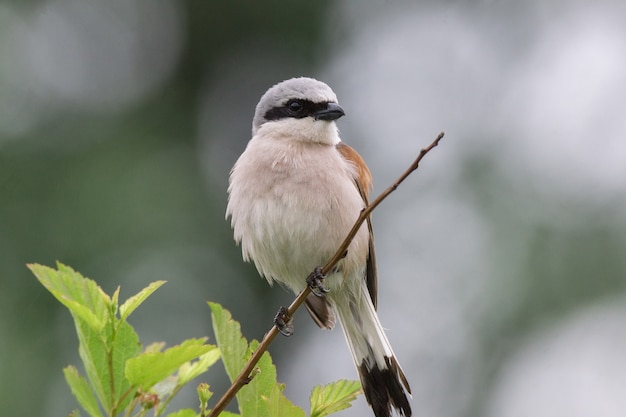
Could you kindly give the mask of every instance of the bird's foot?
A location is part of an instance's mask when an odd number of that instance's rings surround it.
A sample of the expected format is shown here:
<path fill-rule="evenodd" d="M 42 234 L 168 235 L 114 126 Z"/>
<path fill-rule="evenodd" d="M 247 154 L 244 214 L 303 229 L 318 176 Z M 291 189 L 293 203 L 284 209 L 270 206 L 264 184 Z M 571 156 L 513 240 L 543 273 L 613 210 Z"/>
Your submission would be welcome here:
<path fill-rule="evenodd" d="M 281 306 L 278 311 L 274 319 L 274 323 L 280 332 L 282 334 L 287 337 L 291 336 L 294 332 L 293 319 L 289 314 L 288 308 L 284 306 Z"/>
<path fill-rule="evenodd" d="M 307 284 L 311 290 L 313 294 L 319 297 L 324 297 L 330 290 L 324 287 L 323 283 L 326 276 L 322 272 L 322 268 L 317 266 L 314 270 L 306 279 Z"/>

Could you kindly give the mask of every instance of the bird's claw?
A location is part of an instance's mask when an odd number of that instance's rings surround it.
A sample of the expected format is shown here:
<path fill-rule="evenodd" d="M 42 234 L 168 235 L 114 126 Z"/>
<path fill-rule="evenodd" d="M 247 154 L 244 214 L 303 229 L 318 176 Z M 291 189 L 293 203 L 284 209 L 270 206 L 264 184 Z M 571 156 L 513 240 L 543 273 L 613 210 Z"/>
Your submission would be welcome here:
<path fill-rule="evenodd" d="M 313 294 L 319 297 L 324 297 L 326 293 L 330 292 L 330 290 L 324 287 L 323 282 L 326 277 L 323 273 L 321 267 L 316 267 L 314 270 L 306 279 L 307 284 L 311 290 Z"/>
<path fill-rule="evenodd" d="M 281 334 L 287 337 L 291 336 L 294 332 L 293 319 L 289 314 L 288 308 L 284 306 L 281 306 L 278 311 L 274 319 L 274 323 Z"/>

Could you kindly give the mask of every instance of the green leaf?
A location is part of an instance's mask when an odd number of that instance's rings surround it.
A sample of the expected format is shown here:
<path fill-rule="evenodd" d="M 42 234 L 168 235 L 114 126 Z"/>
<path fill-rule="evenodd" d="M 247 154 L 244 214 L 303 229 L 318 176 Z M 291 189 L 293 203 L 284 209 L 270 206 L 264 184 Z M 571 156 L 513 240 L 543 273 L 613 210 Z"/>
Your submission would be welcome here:
<path fill-rule="evenodd" d="M 237 394 L 237 398 L 240 408 L 241 414 L 245 416 L 268 417 L 273 415 L 269 412 L 266 402 L 259 400 L 264 397 L 270 397 L 273 389 L 277 382 L 277 376 L 275 367 L 268 352 L 265 352 L 261 357 L 255 368 L 256 373 L 252 381 L 242 388 Z M 253 352 L 258 348 L 259 342 L 254 340 L 250 343 L 249 352 L 246 356 L 246 360 L 250 357 Z"/>
<path fill-rule="evenodd" d="M 97 400 L 92 391 L 86 379 L 79 374 L 77 369 L 73 366 L 69 366 L 63 369 L 65 378 L 73 394 L 84 409 L 93 417 L 102 417 L 101 411 L 100 411 Z"/>
<path fill-rule="evenodd" d="M 241 329 L 239 323 L 232 319 L 230 312 L 217 303 L 208 302 L 212 312 L 212 323 L 217 343 L 221 352 L 224 365 L 231 382 L 236 378 L 247 361 L 248 343 L 241 333 Z"/>
<path fill-rule="evenodd" d="M 118 303 L 120 290 L 120 286 L 118 286 L 114 292 L 111 298 L 111 301 L 109 307 L 109 319 L 112 320 L 117 316 Z"/>
<path fill-rule="evenodd" d="M 127 392 L 130 386 L 124 375 L 124 367 L 126 360 L 137 355 L 141 351 L 138 336 L 127 322 L 116 318 L 119 286 L 111 298 L 93 281 L 84 277 L 65 265 L 57 263 L 58 270 L 36 264 L 28 265 L 38 279 L 59 301 L 69 309 L 74 319 L 79 341 L 79 353 L 93 391 L 108 415 L 132 401 L 132 396 L 127 395 L 122 403 L 119 403 L 121 396 Z"/>
<path fill-rule="evenodd" d="M 108 313 L 111 304 L 111 300 L 94 281 L 85 278 L 70 268 L 58 263 L 58 270 L 40 265 L 33 264 L 28 266 L 41 283 L 64 305 L 69 309 L 73 317 L 79 341 L 79 353 L 82 360 L 93 391 L 108 413 L 112 405 L 110 389 L 105 331 L 105 326 L 111 327 L 110 321 L 111 317 Z"/>
<path fill-rule="evenodd" d="M 161 352 L 164 348 L 165 348 L 166 344 L 165 342 L 154 342 L 147 346 L 146 346 L 143 353 Z"/>
<path fill-rule="evenodd" d="M 199 415 L 192 409 L 182 409 L 172 413 L 168 413 L 167 417 L 195 417 Z"/>
<path fill-rule="evenodd" d="M 107 294 L 93 281 L 84 277 L 70 268 L 58 262 L 58 270 L 37 264 L 29 264 L 28 266 L 40 282 L 64 305 L 68 308 L 75 319 L 79 319 L 83 321 L 97 332 L 101 331 L 105 325 L 108 317 L 107 313 L 111 300 Z"/>
<path fill-rule="evenodd" d="M 157 281 L 150 284 L 145 288 L 135 295 L 126 300 L 119 309 L 120 313 L 120 318 L 124 320 L 144 301 L 155 291 L 167 281 Z"/>
<path fill-rule="evenodd" d="M 153 352 L 140 354 L 136 357 L 129 359 L 126 363 L 125 375 L 131 384 L 139 386 L 145 391 L 149 390 L 153 386 L 173 373 L 184 363 L 200 356 L 214 349 L 214 345 L 205 345 L 206 338 L 185 340 L 182 344 L 168 349 L 163 352 Z"/>
<path fill-rule="evenodd" d="M 212 323 L 218 345 L 222 354 L 222 358 L 227 372 L 232 382 L 239 374 L 254 350 L 258 348 L 258 341 L 252 341 L 249 347 L 247 342 L 242 336 L 239 323 L 232 319 L 231 313 L 215 303 L 209 303 L 212 311 Z M 237 393 L 237 397 L 240 413 L 247 417 L 269 417 L 268 403 L 259 400 L 264 396 L 270 398 L 272 390 L 276 383 L 276 370 L 269 355 L 266 351 L 262 356 L 257 365 L 254 378 Z"/>
<path fill-rule="evenodd" d="M 184 363 L 180 367 L 177 378 L 177 385 L 182 386 L 184 385 L 201 374 L 207 371 L 209 367 L 215 363 L 220 357 L 220 350 L 214 345 L 213 349 L 200 356 L 197 361 Z"/>
<path fill-rule="evenodd" d="M 125 367 L 128 360 L 136 357 L 142 352 L 142 347 L 137 334 L 131 325 L 125 321 L 117 321 L 118 327 L 113 340 L 109 340 L 109 345 L 111 350 L 114 387 L 115 390 L 113 400 L 117 403 L 125 392 L 131 388 L 132 383 L 126 378 L 125 371 Z M 117 404 L 116 409 L 121 410 L 132 401 L 133 395 L 127 395 L 122 403 Z"/>
<path fill-rule="evenodd" d="M 362 392 L 360 381 L 341 380 L 322 386 L 317 386 L 313 389 L 310 400 L 311 404 L 311 417 L 323 417 L 328 415 L 350 407 L 352 401 L 356 399 Z"/>
<path fill-rule="evenodd" d="M 79 354 L 92 388 L 100 402 L 103 405 L 108 415 L 111 408 L 112 401 L 111 400 L 109 379 L 108 354 L 103 335 L 96 331 L 85 323 L 76 319 L 76 325 L 79 342 Z"/>
<path fill-rule="evenodd" d="M 118 329 L 113 333 L 112 325 L 107 326 L 102 334 L 96 332 L 86 325 L 79 322 L 78 326 L 79 346 L 79 353 L 89 380 L 98 398 L 109 415 L 114 408 L 121 409 L 132 400 L 132 396 L 127 396 L 122 403 L 118 404 L 121 395 L 129 389 L 130 385 L 124 374 L 124 366 L 127 360 L 137 355 L 142 351 L 137 334 L 129 323 L 118 321 Z"/>
<path fill-rule="evenodd" d="M 284 385 L 282 384 L 275 384 L 272 389 L 269 397 L 263 395 L 262 399 L 268 404 L 269 414 L 273 417 L 305 417 L 305 412 L 299 407 L 295 405 L 283 395 Z"/>

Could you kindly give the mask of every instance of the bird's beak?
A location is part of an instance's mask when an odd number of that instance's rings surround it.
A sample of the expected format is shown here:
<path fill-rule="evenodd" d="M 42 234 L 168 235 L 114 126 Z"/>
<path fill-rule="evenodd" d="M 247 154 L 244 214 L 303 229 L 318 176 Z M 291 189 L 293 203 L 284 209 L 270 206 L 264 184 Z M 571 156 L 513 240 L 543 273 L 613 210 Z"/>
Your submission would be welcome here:
<path fill-rule="evenodd" d="M 320 120 L 331 121 L 336 120 L 345 115 L 345 113 L 342 107 L 336 103 L 328 103 L 326 108 L 318 111 L 313 114 L 315 119 L 316 120 Z"/>

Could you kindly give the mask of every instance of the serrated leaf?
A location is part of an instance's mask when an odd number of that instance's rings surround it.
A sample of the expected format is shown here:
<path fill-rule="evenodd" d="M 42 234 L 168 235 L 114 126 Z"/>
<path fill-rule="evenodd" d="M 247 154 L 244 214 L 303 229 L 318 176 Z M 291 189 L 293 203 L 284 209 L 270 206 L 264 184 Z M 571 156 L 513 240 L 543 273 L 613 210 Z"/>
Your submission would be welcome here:
<path fill-rule="evenodd" d="M 108 310 L 111 300 L 107 294 L 93 281 L 84 277 L 72 269 L 60 263 L 57 263 L 58 270 L 38 264 L 29 264 L 28 266 L 37 278 L 51 294 L 64 305 L 68 308 L 75 319 L 79 319 L 98 332 L 104 328 L 108 318 Z"/>
<path fill-rule="evenodd" d="M 216 362 L 220 357 L 220 350 L 214 345 L 213 349 L 200 356 L 197 361 L 184 363 L 180 367 L 177 378 L 177 385 L 182 386 L 186 384 L 190 381 L 208 370 L 208 368 Z"/>
<path fill-rule="evenodd" d="M 220 349 L 224 365 L 231 382 L 237 377 L 248 359 L 246 356 L 248 352 L 248 344 L 246 340 L 242 335 L 239 323 L 232 319 L 230 312 L 217 303 L 208 302 L 212 312 L 212 324 L 217 343 Z"/>
<path fill-rule="evenodd" d="M 154 342 L 144 348 L 144 352 L 142 353 L 146 353 L 161 352 L 165 347 L 165 342 Z"/>
<path fill-rule="evenodd" d="M 157 281 L 150 284 L 145 288 L 135 295 L 126 300 L 119 309 L 120 313 L 120 318 L 124 320 L 144 301 L 155 291 L 167 281 Z"/>
<path fill-rule="evenodd" d="M 132 326 L 127 321 L 118 321 L 118 328 L 116 334 L 115 339 L 111 341 L 112 357 L 112 363 L 115 393 L 116 402 L 132 385 L 125 375 L 125 367 L 128 360 L 136 357 L 142 352 L 142 347 L 137 334 Z M 132 400 L 133 395 L 129 395 L 116 407 L 120 410 L 126 407 Z"/>
<path fill-rule="evenodd" d="M 87 375 L 89 381 L 98 399 L 105 409 L 108 415 L 110 409 L 111 401 L 107 355 L 107 351 L 103 335 L 96 331 L 85 323 L 77 320 L 76 324 L 79 343 L 79 354 Z"/>
<path fill-rule="evenodd" d="M 237 394 L 240 411 L 243 416 L 262 417 L 268 417 L 272 416 L 265 401 L 260 401 L 261 398 L 270 396 L 273 388 L 277 383 L 276 369 L 272 362 L 271 357 L 268 352 L 265 352 L 257 363 L 255 375 L 251 382 L 244 386 Z M 258 348 L 259 342 L 255 340 L 250 343 L 249 352 L 246 356 L 246 360 Z"/>
<path fill-rule="evenodd" d="M 305 417 L 305 412 L 299 407 L 294 404 L 284 396 L 283 392 L 284 388 L 284 384 L 275 384 L 271 391 L 270 395 L 262 397 L 263 401 L 268 405 L 269 414 L 273 417 Z"/>
<path fill-rule="evenodd" d="M 247 362 L 253 351 L 257 349 L 259 343 L 253 340 L 249 347 L 246 339 L 242 336 L 239 323 L 234 320 L 229 312 L 218 304 L 209 302 L 212 312 L 212 321 L 217 343 L 222 355 L 222 359 L 231 382 L 237 377 Z M 240 413 L 247 417 L 266 417 L 270 416 L 267 403 L 258 400 L 263 396 L 270 397 L 272 389 L 276 383 L 276 370 L 271 360 L 269 353 L 265 352 L 257 364 L 257 371 L 253 379 L 237 393 L 237 397 Z"/>
<path fill-rule="evenodd" d="M 168 349 L 163 352 L 156 352 L 144 353 L 126 361 L 125 373 L 126 377 L 131 384 L 139 386 L 146 392 L 154 385 L 172 374 L 184 363 L 200 356 L 215 348 L 213 345 L 205 345 L 206 338 L 186 340 L 181 344 Z"/>
<path fill-rule="evenodd" d="M 114 293 L 113 298 L 109 297 L 95 282 L 84 277 L 69 267 L 58 263 L 58 270 L 38 265 L 28 265 L 44 286 L 63 304 L 69 309 L 74 319 L 79 341 L 79 353 L 85 368 L 89 382 L 98 399 L 109 415 L 113 407 L 120 408 L 132 400 L 132 396 L 127 396 L 122 404 L 118 404 L 119 397 L 130 387 L 124 376 L 124 364 L 128 358 L 135 356 L 142 350 L 137 335 L 128 323 L 115 318 L 119 288 Z"/>
<path fill-rule="evenodd" d="M 117 321 L 118 325 L 114 339 L 112 326 L 107 326 L 103 335 L 97 333 L 85 324 L 81 324 L 78 330 L 79 342 L 79 353 L 90 383 L 98 398 L 108 414 L 112 411 L 112 407 L 116 404 L 119 398 L 130 386 L 124 375 L 124 365 L 127 360 L 137 355 L 142 351 L 137 334 L 129 323 Z M 127 396 L 123 402 L 117 405 L 118 409 L 122 408 L 132 400 L 132 396 Z"/>
<path fill-rule="evenodd" d="M 82 407 L 93 417 L 102 417 L 98 402 L 89 385 L 86 379 L 79 374 L 77 369 L 73 366 L 69 366 L 63 369 L 65 378 L 70 388 L 72 393 Z M 75 415 L 79 415 L 78 411 Z"/>
<path fill-rule="evenodd" d="M 362 392 L 360 381 L 341 380 L 322 386 L 315 386 L 311 395 L 311 417 L 323 417 L 347 408 L 351 407 L 351 402 L 357 398 Z"/>

